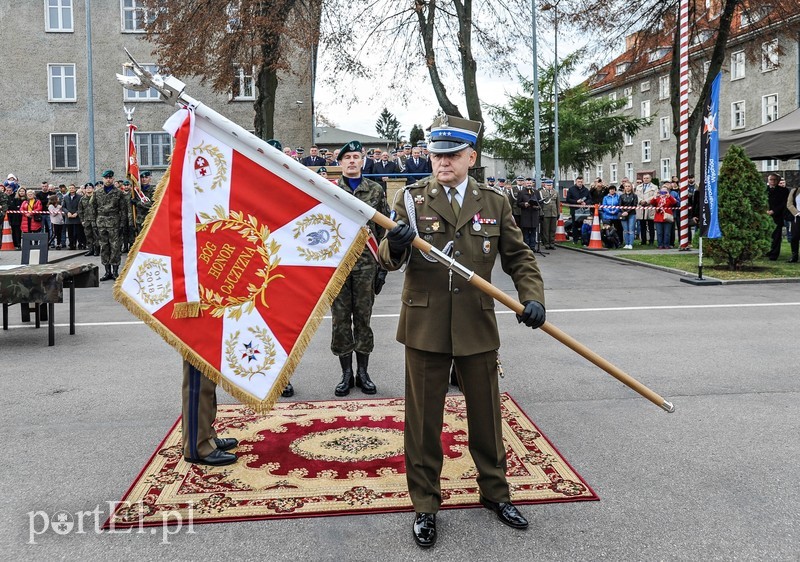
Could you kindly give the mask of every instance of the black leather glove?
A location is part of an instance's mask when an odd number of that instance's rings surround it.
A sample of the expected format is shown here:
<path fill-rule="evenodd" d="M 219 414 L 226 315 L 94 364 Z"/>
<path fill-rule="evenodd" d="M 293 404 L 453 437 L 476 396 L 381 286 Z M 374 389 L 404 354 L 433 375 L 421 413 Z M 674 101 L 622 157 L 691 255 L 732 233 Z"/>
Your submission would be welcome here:
<path fill-rule="evenodd" d="M 387 240 L 392 256 L 400 256 L 406 249 L 410 247 L 412 242 L 416 236 L 416 234 L 410 225 L 400 223 L 395 227 L 387 232 Z"/>
<path fill-rule="evenodd" d="M 386 277 L 388 273 L 388 271 L 382 268 L 378 268 L 376 276 L 374 282 L 374 294 L 379 295 L 386 281 Z"/>
<path fill-rule="evenodd" d="M 521 315 L 516 315 L 518 322 L 523 323 L 527 326 L 536 329 L 543 325 L 546 320 L 546 314 L 544 306 L 540 303 L 536 301 L 527 301 L 523 303 L 525 305 L 525 309 Z"/>

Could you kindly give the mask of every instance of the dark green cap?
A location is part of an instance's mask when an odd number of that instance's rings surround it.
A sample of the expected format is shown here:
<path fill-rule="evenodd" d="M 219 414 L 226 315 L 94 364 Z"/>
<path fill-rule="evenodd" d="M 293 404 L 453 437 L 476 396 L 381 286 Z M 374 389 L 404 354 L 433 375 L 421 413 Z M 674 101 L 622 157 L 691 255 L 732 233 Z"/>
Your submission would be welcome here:
<path fill-rule="evenodd" d="M 107 169 L 100 175 L 105 178 L 108 177 L 114 177 L 114 171 L 110 169 Z"/>
<path fill-rule="evenodd" d="M 362 144 L 357 140 L 352 140 L 346 144 L 341 148 L 336 160 L 341 160 L 346 153 L 351 152 L 357 152 L 361 153 L 363 149 Z"/>
<path fill-rule="evenodd" d="M 277 149 L 282 151 L 283 148 L 281 142 L 275 139 L 270 139 L 266 141 L 269 145 Z"/>

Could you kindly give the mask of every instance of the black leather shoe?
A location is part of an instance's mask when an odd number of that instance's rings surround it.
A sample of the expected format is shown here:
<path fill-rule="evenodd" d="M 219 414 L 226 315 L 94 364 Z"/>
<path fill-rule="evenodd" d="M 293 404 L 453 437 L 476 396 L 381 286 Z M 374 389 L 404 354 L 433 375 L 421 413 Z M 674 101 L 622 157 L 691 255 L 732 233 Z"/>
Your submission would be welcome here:
<path fill-rule="evenodd" d="M 436 541 L 436 523 L 435 514 L 427 513 L 416 513 L 412 529 L 414 539 L 417 545 L 423 548 L 428 548 L 433 546 Z"/>
<path fill-rule="evenodd" d="M 480 496 L 480 503 L 486 508 L 496 513 L 499 520 L 507 526 L 517 529 L 526 529 L 528 526 L 528 522 L 525 518 L 511 502 L 495 503 Z"/>
<path fill-rule="evenodd" d="M 376 393 L 377 391 L 376 385 L 372 382 L 367 371 L 368 367 L 369 355 L 356 352 L 357 364 L 357 369 L 355 377 L 355 386 L 360 387 L 363 393 L 371 395 Z"/>
<path fill-rule="evenodd" d="M 215 449 L 211 454 L 203 458 L 195 459 L 185 458 L 186 462 L 197 464 L 213 466 L 223 466 L 232 464 L 236 462 L 237 456 L 231 453 L 225 452 L 219 449 Z"/>
<path fill-rule="evenodd" d="M 103 281 L 113 280 L 114 278 L 112 272 L 111 266 L 109 265 L 105 265 L 105 275 L 98 280 Z"/>
<path fill-rule="evenodd" d="M 91 250 L 90 250 L 86 252 L 82 255 L 89 257 L 94 255 L 94 252 Z"/>
<path fill-rule="evenodd" d="M 294 395 L 294 391 L 293 387 L 291 383 L 287 383 L 286 387 L 284 389 L 281 394 L 281 396 L 286 398 L 291 397 Z"/>
<path fill-rule="evenodd" d="M 223 451 L 227 451 L 234 448 L 238 446 L 239 443 L 237 439 L 233 438 L 215 438 L 214 440 L 216 445 L 219 450 Z"/>

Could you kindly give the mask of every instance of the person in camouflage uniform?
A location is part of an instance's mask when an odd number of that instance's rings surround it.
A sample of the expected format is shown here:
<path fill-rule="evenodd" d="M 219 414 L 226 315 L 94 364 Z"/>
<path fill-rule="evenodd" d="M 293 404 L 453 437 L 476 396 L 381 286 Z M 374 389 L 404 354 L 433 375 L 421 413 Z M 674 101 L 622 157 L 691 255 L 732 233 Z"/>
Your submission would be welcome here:
<path fill-rule="evenodd" d="M 106 170 L 102 175 L 104 183 L 103 188 L 97 190 L 92 197 L 92 206 L 95 214 L 100 250 L 101 261 L 105 268 L 105 275 L 99 280 L 103 281 L 116 279 L 119 273 L 121 240 L 120 235 L 120 230 L 123 225 L 127 224 L 130 204 L 127 194 L 114 186 L 114 171 Z"/>
<path fill-rule="evenodd" d="M 88 182 L 84 187 L 84 194 L 79 203 L 78 212 L 78 216 L 83 226 L 87 251 L 84 256 L 100 256 L 97 231 L 96 218 L 93 205 L 94 185 Z"/>
<path fill-rule="evenodd" d="M 142 231 L 144 222 L 146 217 L 154 203 L 155 187 L 150 184 L 151 178 L 151 171 L 143 171 L 140 175 L 140 188 L 142 193 L 149 201 L 144 201 L 139 197 L 135 195 L 132 205 L 135 210 L 135 235 L 137 235 Z"/>
<path fill-rule="evenodd" d="M 332 352 L 339 357 L 342 373 L 342 379 L 335 389 L 335 396 L 346 396 L 354 386 L 359 386 L 365 394 L 375 394 L 377 390 L 368 373 L 368 359 L 374 345 L 373 333 L 370 327 L 370 322 L 375 293 L 378 265 L 370 250 L 365 248 L 332 305 Z M 388 214 L 385 192 L 380 185 L 362 176 L 362 144 L 352 140 L 339 151 L 338 159 L 342 168 L 342 175 L 337 185 L 383 214 Z M 367 224 L 378 240 L 383 236 L 383 229 L 371 221 Z M 352 351 L 356 352 L 357 370 L 354 377 L 352 366 Z"/>

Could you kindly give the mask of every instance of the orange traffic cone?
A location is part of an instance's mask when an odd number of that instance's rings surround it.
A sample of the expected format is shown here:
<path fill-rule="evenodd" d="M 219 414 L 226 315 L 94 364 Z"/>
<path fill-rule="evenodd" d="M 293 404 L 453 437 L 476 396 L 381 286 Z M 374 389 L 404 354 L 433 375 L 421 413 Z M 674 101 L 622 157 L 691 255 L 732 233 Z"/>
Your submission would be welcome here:
<path fill-rule="evenodd" d="M 559 213 L 557 224 L 557 228 L 555 234 L 555 242 L 566 242 L 567 238 L 565 228 L 564 221 L 561 215 Z"/>
<path fill-rule="evenodd" d="M 8 216 L 9 215 L 5 214 L 3 223 L 2 232 L 2 246 L 0 246 L 0 250 L 16 250 L 13 242 L 12 231 L 8 220 Z"/>
<path fill-rule="evenodd" d="M 587 248 L 590 250 L 603 250 L 600 224 L 599 217 L 599 205 L 594 205 L 594 215 L 590 240 L 590 242 Z"/>

